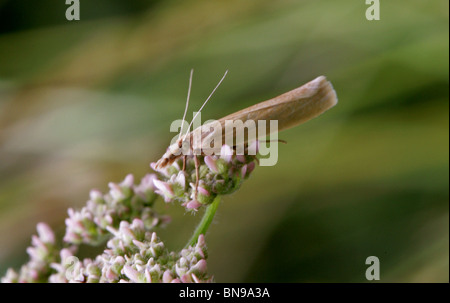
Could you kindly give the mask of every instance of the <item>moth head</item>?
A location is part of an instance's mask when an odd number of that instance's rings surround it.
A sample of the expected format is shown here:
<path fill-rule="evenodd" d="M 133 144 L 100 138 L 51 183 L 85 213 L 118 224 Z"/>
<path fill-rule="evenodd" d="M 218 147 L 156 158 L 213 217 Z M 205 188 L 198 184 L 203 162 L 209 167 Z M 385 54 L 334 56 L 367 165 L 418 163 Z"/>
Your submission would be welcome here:
<path fill-rule="evenodd" d="M 191 144 L 190 143 L 190 137 L 188 136 L 183 136 L 177 140 L 177 146 L 182 155 L 189 155 L 190 153 Z"/>

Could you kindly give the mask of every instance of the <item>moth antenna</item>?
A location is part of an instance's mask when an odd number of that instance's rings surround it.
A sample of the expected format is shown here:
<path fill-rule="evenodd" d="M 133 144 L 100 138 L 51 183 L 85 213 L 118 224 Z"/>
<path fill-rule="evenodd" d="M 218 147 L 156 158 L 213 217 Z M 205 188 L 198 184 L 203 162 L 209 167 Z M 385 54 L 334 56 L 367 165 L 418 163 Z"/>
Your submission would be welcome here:
<path fill-rule="evenodd" d="M 193 73 L 194 69 L 191 69 L 190 74 L 189 83 L 187 99 L 185 109 L 182 120 L 182 123 L 179 136 L 178 140 L 180 138 L 182 133 L 185 120 L 189 103 L 191 89 L 192 83 Z"/>
<path fill-rule="evenodd" d="M 188 127 L 187 133 L 186 133 L 184 137 L 186 137 L 188 134 L 191 127 L 197 116 L 201 111 L 206 104 L 212 96 L 218 87 L 219 87 L 226 76 L 228 72 L 228 70 L 227 69 L 223 76 L 219 82 L 213 90 L 209 96 L 200 108 L 199 110 L 192 120 Z"/>

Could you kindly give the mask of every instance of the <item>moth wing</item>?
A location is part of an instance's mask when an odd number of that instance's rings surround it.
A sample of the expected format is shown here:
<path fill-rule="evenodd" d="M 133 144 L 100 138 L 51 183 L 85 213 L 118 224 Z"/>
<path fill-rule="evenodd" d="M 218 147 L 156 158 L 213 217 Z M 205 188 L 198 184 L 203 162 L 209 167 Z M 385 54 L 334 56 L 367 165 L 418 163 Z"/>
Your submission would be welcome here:
<path fill-rule="evenodd" d="M 237 145 L 248 141 L 248 136 L 237 136 L 237 129 L 245 127 L 248 134 L 255 131 L 258 135 L 258 121 L 265 121 L 266 131 L 266 136 L 275 131 L 281 131 L 301 124 L 323 113 L 337 104 L 338 101 L 336 93 L 331 83 L 327 80 L 325 76 L 320 76 L 315 79 L 295 89 L 271 99 L 259 103 L 224 117 L 214 122 L 210 122 L 195 129 L 190 133 L 198 140 L 207 140 L 212 138 L 218 142 L 221 140 L 221 144 Z M 278 120 L 278 129 L 275 130 L 270 128 L 270 120 Z M 226 138 L 232 138 L 234 143 L 226 142 Z M 227 120 L 229 126 L 236 126 L 232 128 L 227 127 Z M 242 123 L 235 122 L 240 120 Z"/>
<path fill-rule="evenodd" d="M 248 120 L 264 120 L 268 122 L 271 120 L 278 120 L 278 131 L 280 131 L 296 126 L 318 116 L 326 111 L 336 105 L 338 101 L 336 93 L 331 83 L 324 76 L 320 76 L 315 79 L 305 84 L 300 87 L 271 99 L 249 107 L 224 117 L 218 120 L 224 125 L 224 120 L 241 120 L 244 122 Z"/>

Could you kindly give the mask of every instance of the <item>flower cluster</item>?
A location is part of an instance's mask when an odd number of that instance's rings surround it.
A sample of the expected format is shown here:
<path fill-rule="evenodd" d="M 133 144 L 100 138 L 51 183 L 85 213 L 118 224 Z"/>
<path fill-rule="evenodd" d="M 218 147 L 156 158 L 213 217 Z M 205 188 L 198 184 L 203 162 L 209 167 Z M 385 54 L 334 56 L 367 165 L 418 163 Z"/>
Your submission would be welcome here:
<path fill-rule="evenodd" d="M 157 196 L 154 190 L 154 181 L 156 178 L 156 174 L 147 174 L 141 181 L 140 185 L 133 185 L 134 179 L 132 175 L 128 175 L 121 184 L 109 183 L 110 192 L 104 195 L 98 190 L 91 190 L 90 197 L 85 206 L 79 212 L 72 209 L 67 210 L 69 216 L 66 220 L 67 229 L 64 238 L 64 242 L 75 244 L 85 243 L 95 245 L 104 242 L 109 236 L 108 227 L 118 227 L 121 221 L 126 221 L 130 222 L 133 218 L 140 218 L 144 223 L 147 229 L 152 229 L 157 226 L 168 221 L 168 218 L 157 214 L 152 210 L 152 206 Z"/>
<path fill-rule="evenodd" d="M 142 221 L 135 219 L 132 224 L 122 223 L 119 229 L 112 231 L 115 235 L 107 244 L 108 248 L 101 257 L 103 264 L 101 282 L 173 282 L 207 282 L 213 279 L 207 275 L 206 260 L 206 245 L 203 236 L 200 236 L 195 246 L 187 249 L 183 249 L 180 253 L 170 252 L 165 248 L 164 243 L 159 240 L 155 232 L 146 232 Z"/>
<path fill-rule="evenodd" d="M 50 264 L 58 259 L 58 251 L 55 245 L 55 235 L 49 226 L 44 223 L 39 223 L 37 226 L 38 235 L 32 235 L 32 246 L 27 248 L 27 252 L 30 258 L 29 262 L 23 265 L 18 273 L 9 268 L 6 274 L 2 279 L 1 282 L 46 282 L 48 277 L 52 271 Z"/>
<path fill-rule="evenodd" d="M 256 156 L 248 155 L 236 155 L 233 149 L 223 144 L 220 155 L 203 156 L 197 158 L 200 164 L 198 168 L 199 179 L 197 187 L 197 174 L 195 162 L 192 156 L 188 157 L 183 171 L 183 158 L 181 157 L 171 165 L 159 170 L 159 174 L 158 179 L 154 179 L 154 184 L 156 188 L 156 192 L 164 198 L 165 202 L 171 202 L 175 201 L 179 202 L 189 210 L 196 210 L 203 205 L 209 205 L 219 195 L 224 195 L 229 194 L 237 190 L 245 179 L 247 179 L 256 166 Z M 150 165 L 154 168 L 154 162 Z"/>
<path fill-rule="evenodd" d="M 28 250 L 32 260 L 22 267 L 20 273 L 16 273 L 11 268 L 1 282 L 42 282 L 63 283 L 69 282 L 76 283 L 122 283 L 133 282 L 148 283 L 155 282 L 174 283 L 179 282 L 188 283 L 211 282 L 213 278 L 207 275 L 206 256 L 206 246 L 203 235 L 200 236 L 196 245 L 183 250 L 179 253 L 169 252 L 158 238 L 155 232 L 148 232 L 142 220 L 134 219 L 131 224 L 125 221 L 121 221 L 119 229 L 107 228 L 115 235 L 107 242 L 107 248 L 102 255 L 97 256 L 95 260 L 87 259 L 80 261 L 73 253 L 73 249 L 66 248 L 61 250 L 58 257 L 58 250 L 53 247 L 42 250 L 43 245 L 46 236 L 42 232 L 53 237 L 53 233 L 47 225 L 41 223 L 38 225 L 39 237 L 33 237 L 33 246 Z"/>
<path fill-rule="evenodd" d="M 55 235 L 48 225 L 40 222 L 37 226 L 38 235 L 32 236 L 32 246 L 26 249 L 31 259 L 17 271 L 9 269 L 1 282 L 79 282 L 86 283 L 109 282 L 178 282 L 187 283 L 210 282 L 214 279 L 207 273 L 207 251 L 204 237 L 199 231 L 189 243 L 196 243 L 178 252 L 169 252 L 154 230 L 168 222 L 169 218 L 155 212 L 153 206 L 158 195 L 163 197 L 166 202 L 178 201 L 189 210 L 197 210 L 201 205 L 210 205 L 217 196 L 231 193 L 236 190 L 255 168 L 256 156 L 236 155 L 230 147 L 223 145 L 221 155 L 198 156 L 198 168 L 193 157 L 187 158 L 183 169 L 183 158 L 155 173 L 146 175 L 139 184 L 135 186 L 133 176 L 129 175 L 120 183 L 109 183 L 109 193 L 103 194 L 97 190 L 92 190 L 85 207 L 78 211 L 69 208 L 65 234 L 63 240 L 65 248 L 60 249 L 55 240 Z M 104 252 L 93 259 L 88 258 L 80 260 L 75 256 L 80 244 L 96 245 L 107 242 Z"/>

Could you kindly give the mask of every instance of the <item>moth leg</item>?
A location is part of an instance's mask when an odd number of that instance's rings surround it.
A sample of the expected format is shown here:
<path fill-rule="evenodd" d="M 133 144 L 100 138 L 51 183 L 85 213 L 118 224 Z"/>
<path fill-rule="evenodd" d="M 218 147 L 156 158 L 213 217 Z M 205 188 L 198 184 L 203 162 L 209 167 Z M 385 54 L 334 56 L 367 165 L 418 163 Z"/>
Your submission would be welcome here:
<path fill-rule="evenodd" d="M 277 139 L 275 140 L 259 140 L 259 142 L 263 142 L 267 143 L 272 142 L 276 142 L 280 143 L 287 144 L 287 141 L 282 139 Z"/>
<path fill-rule="evenodd" d="M 186 168 L 186 161 L 187 157 L 185 154 L 183 157 L 183 167 L 182 171 L 185 172 Z"/>
<path fill-rule="evenodd" d="M 196 177 L 195 192 L 195 200 L 197 200 L 198 187 L 199 183 L 199 169 L 200 163 L 196 155 L 194 155 L 194 160 L 196 173 Z"/>

